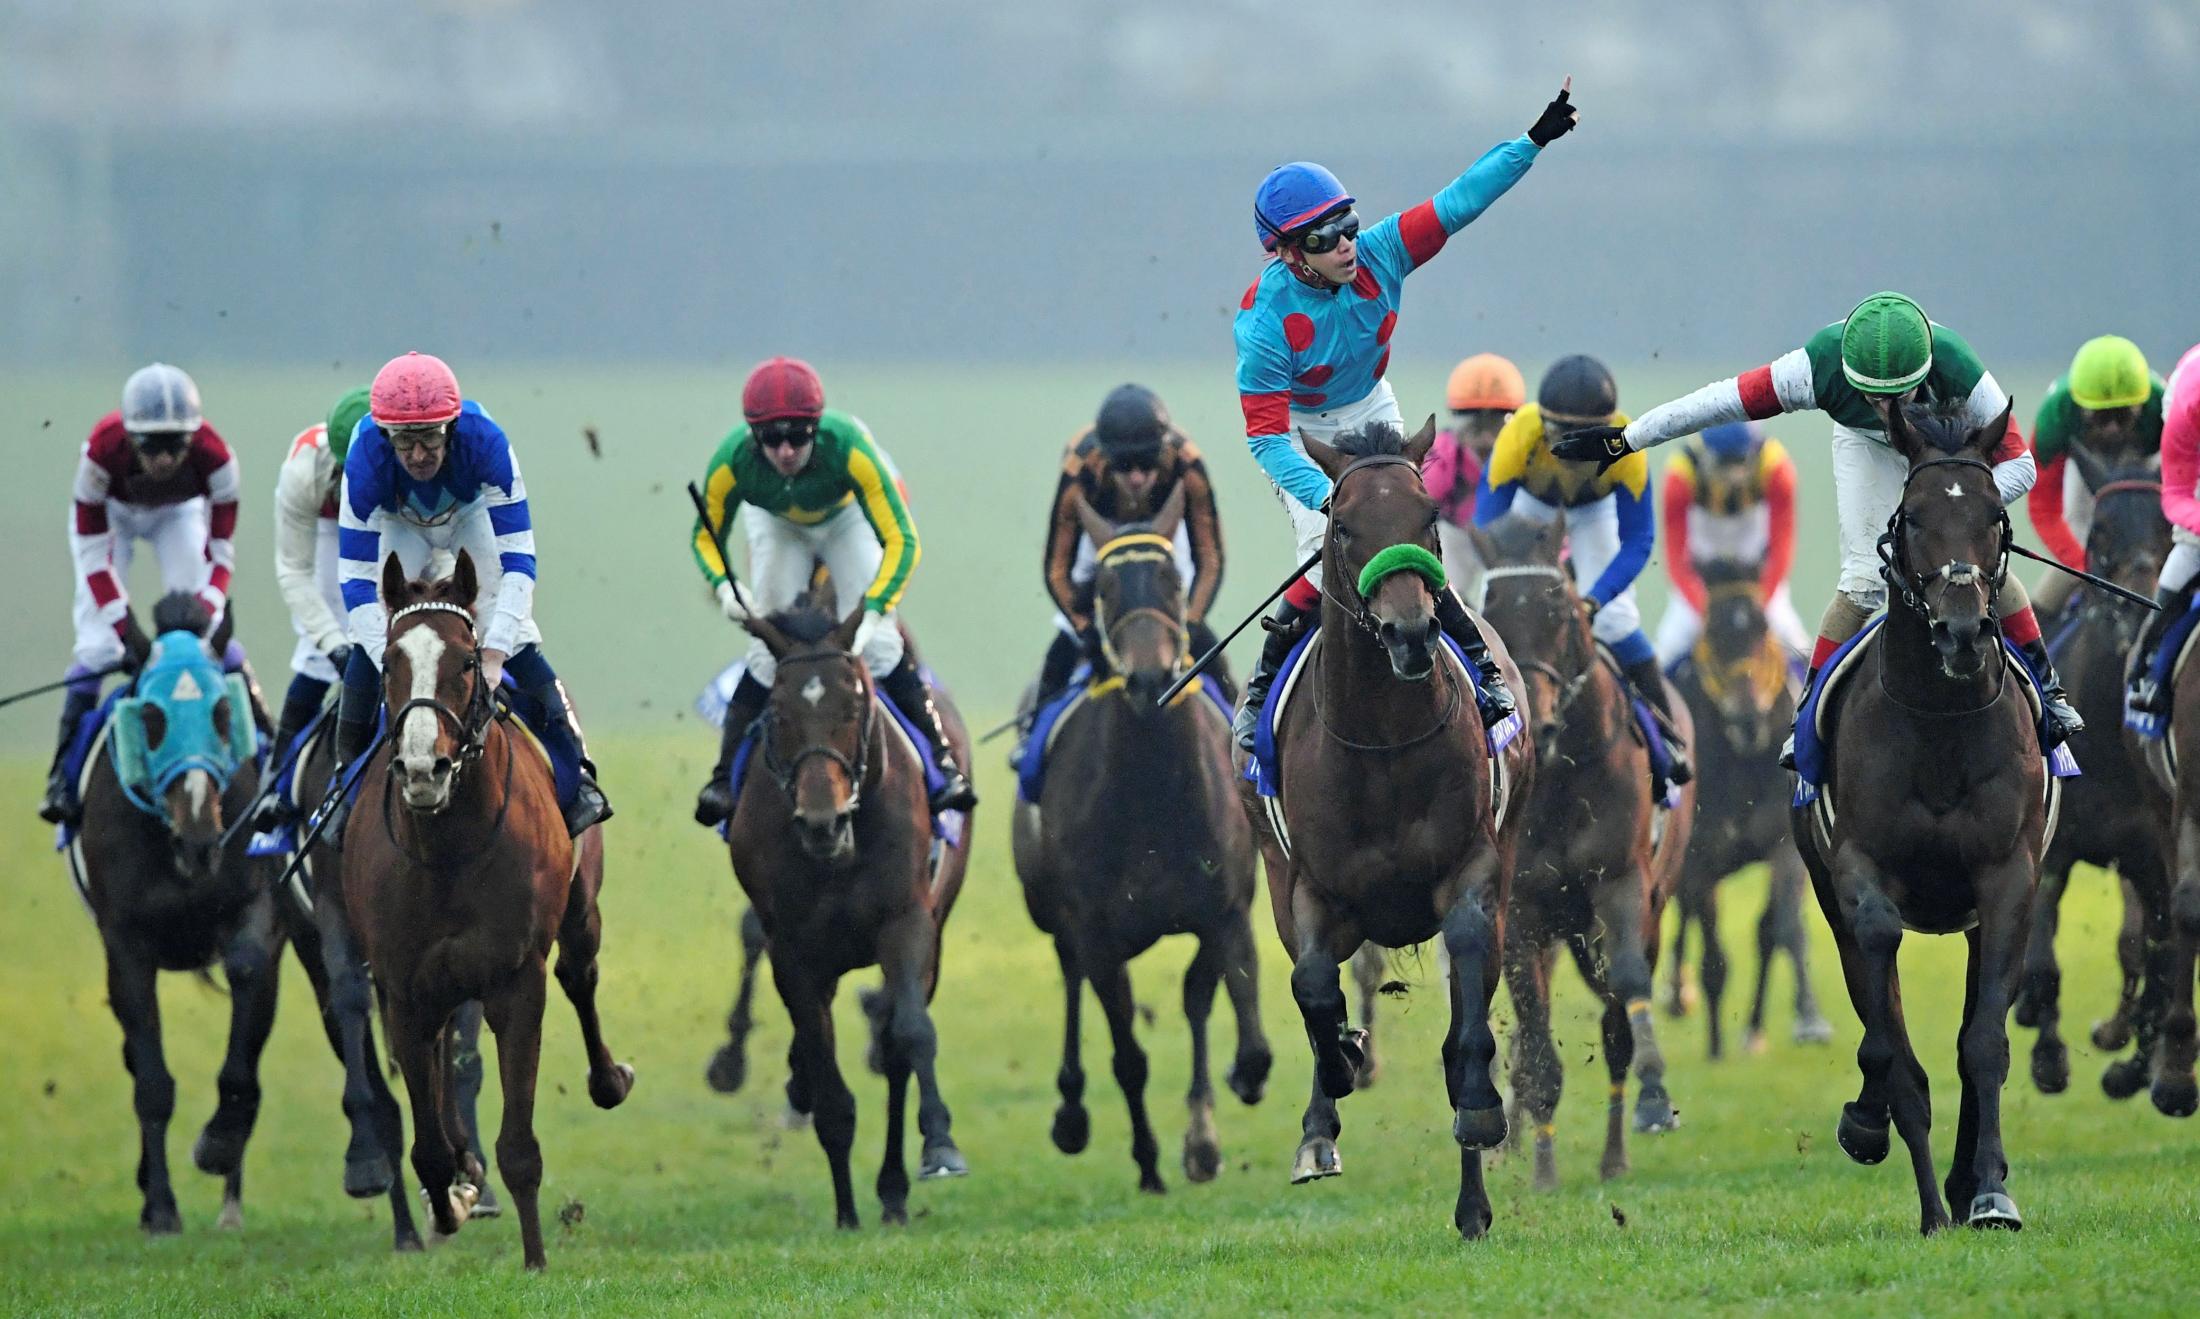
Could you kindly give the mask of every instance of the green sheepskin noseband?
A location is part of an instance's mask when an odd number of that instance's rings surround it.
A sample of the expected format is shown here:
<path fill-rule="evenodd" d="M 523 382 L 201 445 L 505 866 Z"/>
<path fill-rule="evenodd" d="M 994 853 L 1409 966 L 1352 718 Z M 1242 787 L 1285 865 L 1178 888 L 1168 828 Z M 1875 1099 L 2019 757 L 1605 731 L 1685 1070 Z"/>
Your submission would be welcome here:
<path fill-rule="evenodd" d="M 1412 544 L 1396 544 L 1379 551 L 1364 567 L 1358 579 L 1359 594 L 1364 598 L 1372 594 L 1380 582 L 1394 573 L 1405 571 L 1417 573 L 1426 580 L 1432 590 L 1441 590 L 1446 584 L 1447 578 L 1444 567 L 1436 555 L 1421 546 Z"/>

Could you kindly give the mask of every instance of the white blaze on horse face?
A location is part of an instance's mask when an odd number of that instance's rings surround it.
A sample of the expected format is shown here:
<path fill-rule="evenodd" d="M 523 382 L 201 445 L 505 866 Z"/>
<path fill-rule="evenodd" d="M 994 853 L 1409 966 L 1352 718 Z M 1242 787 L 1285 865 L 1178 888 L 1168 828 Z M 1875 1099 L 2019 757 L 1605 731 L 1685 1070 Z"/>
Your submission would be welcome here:
<path fill-rule="evenodd" d="M 183 781 L 190 818 L 195 820 L 204 818 L 208 808 L 207 801 L 212 782 L 211 776 L 202 771 L 191 771 L 186 774 Z"/>
<path fill-rule="evenodd" d="M 809 704 L 814 707 L 820 702 L 826 690 L 825 685 L 820 677 L 813 675 L 802 687 L 799 694 Z"/>
<path fill-rule="evenodd" d="M 445 643 L 431 628 L 415 626 L 405 631 L 398 639 L 397 646 L 410 663 L 412 681 L 410 699 L 434 701 Z M 399 760 L 408 776 L 424 777 L 430 773 L 435 757 L 435 743 L 440 729 L 437 715 L 431 708 L 419 707 L 408 712 L 397 737 Z"/>

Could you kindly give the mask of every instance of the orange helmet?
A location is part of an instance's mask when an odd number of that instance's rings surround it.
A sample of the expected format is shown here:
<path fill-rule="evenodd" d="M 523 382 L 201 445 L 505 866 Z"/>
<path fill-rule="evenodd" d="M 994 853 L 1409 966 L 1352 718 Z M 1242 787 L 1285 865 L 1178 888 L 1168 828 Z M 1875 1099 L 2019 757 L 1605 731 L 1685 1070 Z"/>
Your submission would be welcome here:
<path fill-rule="evenodd" d="M 1455 366 L 1448 379 L 1446 391 L 1448 407 L 1453 411 L 1482 410 L 1512 411 L 1522 407 L 1526 400 L 1525 381 L 1517 367 L 1506 358 L 1490 353 L 1481 353 L 1464 359 Z"/>

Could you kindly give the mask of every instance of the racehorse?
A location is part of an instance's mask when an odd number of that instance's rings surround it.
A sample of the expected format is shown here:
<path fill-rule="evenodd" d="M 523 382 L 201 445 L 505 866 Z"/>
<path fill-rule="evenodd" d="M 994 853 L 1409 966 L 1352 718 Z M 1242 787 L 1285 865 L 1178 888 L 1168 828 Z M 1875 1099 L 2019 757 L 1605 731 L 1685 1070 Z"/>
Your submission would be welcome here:
<path fill-rule="evenodd" d="M 1675 898 L 1679 914 L 1672 947 L 1670 1007 L 1676 1017 L 1690 1007 L 1684 985 L 1687 932 L 1694 925 L 1701 941 L 1701 986 L 1707 1004 L 1708 1054 L 1716 1060 L 1724 1053 L 1721 1007 L 1729 967 L 1718 931 L 1717 885 L 1738 869 L 1762 861 L 1769 870 L 1768 900 L 1757 925 L 1757 970 L 1746 1038 L 1751 1053 L 1764 1049 L 1766 1003 L 1774 953 L 1786 951 L 1795 975 L 1793 1036 L 1798 1042 L 1826 1043 L 1833 1030 L 1820 1013 L 1807 969 L 1807 938 L 1802 916 L 1808 878 L 1790 837 L 1785 782 L 1770 773 L 1783 732 L 1790 726 L 1799 696 L 1785 650 L 1767 626 L 1756 563 L 1739 560 L 1714 560 L 1699 564 L 1708 594 L 1702 636 L 1691 655 L 1671 676 L 1702 738 L 1697 750 L 1697 811 Z"/>
<path fill-rule="evenodd" d="M 380 594 L 389 615 L 384 674 L 387 741 L 363 770 L 340 864 L 346 912 L 383 994 L 389 1043 L 407 1082 L 414 1124 L 411 1160 L 428 1201 L 434 1239 L 454 1235 L 474 1204 L 479 1167 L 467 1153 L 445 1031 L 468 1000 L 479 1000 L 496 1038 L 504 1111 L 495 1152 L 520 1222 L 525 1267 L 545 1267 L 538 1201 L 542 1162 L 533 1113 L 550 944 L 558 943 L 557 978 L 577 1013 L 589 1062 L 588 1092 L 599 1108 L 617 1107 L 635 1083 L 632 1067 L 614 1061 L 603 1040 L 595 1006 L 602 850 L 600 829 L 569 840 L 558 808 L 551 766 L 510 716 L 501 715 L 483 674 L 472 607 L 479 585 L 471 556 L 462 550 L 448 579 L 408 581 L 395 555 L 385 559 Z"/>
<path fill-rule="evenodd" d="M 1263 799 L 1249 782 L 1240 791 L 1263 853 L 1277 931 L 1295 962 L 1290 981 L 1314 1057 L 1313 1086 L 1291 1179 L 1298 1183 L 1341 1173 L 1337 1100 L 1352 1092 L 1363 1056 L 1359 1032 L 1349 1029 L 1339 967 L 1366 942 L 1399 948 L 1442 934 L 1449 964 L 1451 1020 L 1441 1054 L 1461 1168 L 1453 1224 L 1465 1238 L 1481 1237 L 1493 1222 L 1480 1157 L 1505 1139 L 1505 1112 L 1490 1075 L 1495 1049 L 1488 1008 L 1497 985 L 1518 812 L 1494 810 L 1495 773 L 1466 668 L 1438 638 L 1433 590 L 1446 589 L 1437 552 L 1437 510 L 1418 473 L 1434 437 L 1433 417 L 1409 440 L 1381 424 L 1340 436 L 1336 447 L 1306 437 L 1305 452 L 1334 482 L 1322 560 L 1321 632 L 1301 657 L 1308 693 L 1296 701 L 1277 683 L 1280 796 Z M 1501 763 L 1516 792 L 1525 791 L 1535 771 L 1524 739 L 1514 739 Z M 1519 681 L 1494 632 L 1485 632 L 1512 685 Z"/>
<path fill-rule="evenodd" d="M 1792 827 L 1842 960 L 1849 992 L 1865 1030 L 1857 1055 L 1863 1086 L 1839 1119 L 1838 1142 L 1854 1161 L 1876 1165 L 1889 1153 L 1889 1118 L 1910 1152 L 1923 1233 L 1944 1229 L 1951 1221 L 1933 1177 L 1927 1073 L 1912 1049 L 1904 1020 L 1896 956 L 1905 931 L 1965 934 L 1969 956 L 1958 1060 L 1963 1095 L 1947 1195 L 1971 1227 L 2020 1228 L 2022 1218 L 2007 1191 L 2000 1102 L 2009 1062 L 2006 1020 L 2021 968 L 2039 867 L 2050 827 L 2050 787 L 2024 680 L 2014 680 L 1994 613 L 2012 534 L 1988 457 L 2007 429 L 2007 413 L 1979 429 L 1908 406 L 1889 415 L 1888 443 L 1909 462 L 1901 497 L 1880 545 L 1891 597 L 1875 642 L 1818 721 L 1831 733 L 1824 779 L 1815 797 L 1794 806 Z"/>
<path fill-rule="evenodd" d="M 2054 950 L 2060 905 L 2073 864 L 2082 861 L 2119 872 L 2128 925 L 2118 942 L 2123 981 L 2117 1010 L 2093 1029 L 2093 1043 L 2102 1050 L 2118 1050 L 2130 1041 L 2143 978 L 2147 912 L 2165 913 L 2169 888 L 2158 811 L 2148 807 L 2154 788 L 2144 764 L 2125 750 L 2122 723 L 2125 663 L 2145 616 L 2143 609 L 2104 592 L 2081 587 L 2075 603 L 2076 620 L 2059 639 L 2057 662 L 2088 726 L 2070 742 L 2085 774 L 2064 784 L 2058 827 L 2042 864 L 2015 1021 L 2038 1030 L 2030 1060 L 2031 1080 L 2044 1093 L 2060 1093 L 2069 1085 L 2069 1054 L 2059 1031 L 2061 974 Z M 2170 547 L 2170 529 L 2161 507 L 2158 455 L 2114 461 L 2075 445 L 2069 456 L 2094 496 L 2094 513 L 2086 544 L 2087 568 L 2149 596 Z M 2148 1083 L 2150 1045 L 2144 1044 L 2133 1057 L 2110 1063 L 2102 1079 L 2103 1087 L 2114 1097 L 2127 1097 Z"/>
<path fill-rule="evenodd" d="M 1695 805 L 1694 786 L 1683 786 L 1670 810 L 1652 801 L 1648 752 L 1617 665 L 1605 659 L 1592 637 L 1590 613 L 1561 558 L 1564 526 L 1512 515 L 1474 533 L 1484 566 L 1485 614 L 1508 641 L 1524 674 L 1538 762 L 1534 791 L 1523 803 L 1524 825 L 1511 886 L 1504 968 L 1517 1017 L 1512 1047 L 1515 1100 L 1534 1123 L 1535 1184 L 1546 1189 L 1557 1185 L 1554 1120 L 1564 1078 L 1548 1020 L 1557 950 L 1563 944 L 1602 1004 L 1603 1058 L 1608 1071 L 1607 1137 L 1599 1171 L 1607 1179 L 1626 1172 L 1624 1083 L 1631 1064 L 1639 1082 L 1633 1125 L 1638 1132 L 1664 1132 L 1677 1124 L 1649 1007 L 1663 906 L 1675 890 Z M 1668 704 L 1685 726 L 1687 708 L 1675 699 Z"/>
<path fill-rule="evenodd" d="M 1183 1004 L 1192 1040 L 1192 1073 L 1181 1165 L 1189 1181 L 1206 1182 L 1218 1175 L 1222 1156 L 1214 1125 L 1207 1024 L 1218 985 L 1226 985 L 1237 1020 L 1238 1051 L 1225 1083 L 1247 1105 L 1260 1100 L 1273 1058 L 1259 1019 L 1257 961 L 1249 914 L 1255 886 L 1253 836 L 1235 797 L 1227 719 L 1195 684 L 1164 709 L 1156 701 L 1189 661 L 1183 592 L 1172 549 L 1185 498 L 1180 484 L 1151 523 L 1112 525 L 1080 500 L 1079 515 L 1097 552 L 1093 614 L 1106 669 L 1086 696 L 1056 722 L 1040 801 L 1016 804 L 1013 853 L 1030 916 L 1054 941 L 1065 989 L 1065 1029 L 1052 1140 L 1067 1155 L 1082 1152 L 1090 1136 L 1079 1044 L 1082 985 L 1089 980 L 1106 1016 L 1115 1049 L 1113 1071 L 1129 1108 L 1140 1190 L 1161 1194 L 1157 1143 L 1145 1110 L 1146 1055 L 1136 1042 L 1136 1010 L 1126 963 L 1167 934 L 1193 934 L 1199 947 L 1183 979 Z"/>
<path fill-rule="evenodd" d="M 777 671 L 754 754 L 758 763 L 743 781 L 726 837 L 735 874 L 764 927 L 773 978 L 794 1025 L 789 1100 L 795 1110 L 809 1112 L 832 1172 L 837 1226 L 859 1227 L 849 1170 L 856 1106 L 835 1057 L 831 1003 L 841 975 L 876 963 L 884 971 L 885 989 L 871 1010 L 881 1019 L 880 1053 L 888 1083 L 887 1147 L 877 1183 L 884 1223 L 906 1223 L 909 1180 L 902 1146 L 907 1085 L 913 1072 L 919 1089 L 920 1177 L 966 1175 L 934 1069 L 938 1042 L 927 1006 L 938 981 L 940 932 L 963 873 L 963 860 L 935 865 L 923 763 L 916 744 L 887 713 L 867 671 L 851 648 L 864 617 L 860 608 L 838 624 L 822 610 L 785 611 L 746 623 L 777 661 Z M 941 714 L 959 755 L 968 756 L 967 733 L 941 692 Z M 966 817 L 956 849 L 967 848 L 971 823 Z"/>

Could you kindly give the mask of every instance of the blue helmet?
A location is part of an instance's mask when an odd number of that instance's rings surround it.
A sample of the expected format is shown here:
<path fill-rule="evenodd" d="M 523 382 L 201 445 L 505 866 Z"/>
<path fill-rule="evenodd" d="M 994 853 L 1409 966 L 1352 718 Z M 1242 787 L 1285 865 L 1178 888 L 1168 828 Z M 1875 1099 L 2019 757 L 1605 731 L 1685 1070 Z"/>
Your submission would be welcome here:
<path fill-rule="evenodd" d="M 1715 457 L 1728 462 L 1739 462 L 1754 456 L 1763 443 L 1763 431 L 1758 423 L 1749 421 L 1712 425 L 1701 433 L 1706 450 Z"/>
<path fill-rule="evenodd" d="M 1300 161 L 1279 166 L 1269 172 L 1256 193 L 1254 208 L 1257 234 L 1266 250 L 1273 251 L 1284 237 L 1331 211 L 1355 202 L 1335 175 L 1321 165 Z"/>

